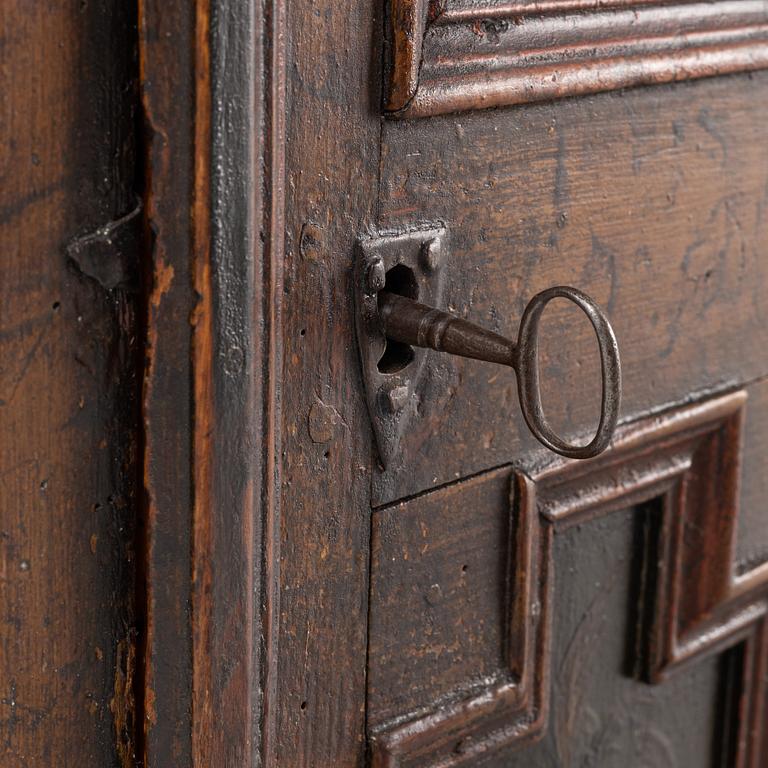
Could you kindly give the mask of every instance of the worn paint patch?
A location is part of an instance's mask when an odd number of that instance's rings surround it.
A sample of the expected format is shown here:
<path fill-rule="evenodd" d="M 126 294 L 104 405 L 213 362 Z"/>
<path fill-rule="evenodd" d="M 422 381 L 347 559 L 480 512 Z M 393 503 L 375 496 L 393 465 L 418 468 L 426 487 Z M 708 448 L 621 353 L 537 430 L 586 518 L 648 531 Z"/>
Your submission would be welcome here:
<path fill-rule="evenodd" d="M 324 230 L 319 226 L 311 222 L 305 222 L 302 227 L 300 237 L 300 251 L 302 258 L 314 262 L 322 263 L 326 248 Z"/>
<path fill-rule="evenodd" d="M 154 309 L 158 308 L 164 295 L 168 293 L 172 284 L 174 276 L 174 269 L 172 264 L 166 264 L 161 258 L 157 258 L 156 264 L 154 272 L 155 286 L 151 296 L 151 304 Z"/>

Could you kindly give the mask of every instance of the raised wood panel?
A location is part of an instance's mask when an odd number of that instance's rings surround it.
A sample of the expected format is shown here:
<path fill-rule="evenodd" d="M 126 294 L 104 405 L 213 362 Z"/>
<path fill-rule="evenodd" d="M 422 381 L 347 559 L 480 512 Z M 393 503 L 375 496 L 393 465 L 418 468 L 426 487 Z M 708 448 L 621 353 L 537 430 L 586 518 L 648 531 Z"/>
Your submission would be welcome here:
<path fill-rule="evenodd" d="M 585 462 L 560 461 L 541 471 L 514 474 L 515 493 L 510 502 L 509 586 L 504 609 L 489 610 L 492 620 L 508 616 L 508 633 L 498 641 L 507 661 L 479 687 L 469 679 L 446 696 L 439 686 L 433 688 L 437 697 L 431 709 L 406 691 L 401 712 L 389 710 L 396 697 L 382 698 L 377 673 L 390 671 L 396 641 L 381 642 L 382 632 L 373 632 L 369 665 L 372 671 L 369 705 L 373 704 L 369 725 L 375 765 L 390 768 L 473 765 L 497 751 L 517 748 L 541 737 L 548 722 L 551 687 L 551 636 L 553 629 L 553 591 L 559 588 L 552 553 L 553 536 L 559 531 L 655 499 L 657 504 L 644 520 L 639 547 L 643 560 L 633 604 L 635 628 L 629 660 L 634 677 L 659 684 L 673 673 L 705 656 L 739 646 L 738 662 L 730 665 L 727 682 L 737 703 L 734 734 L 725 733 L 721 765 L 756 768 L 765 758 L 757 725 L 764 715 L 767 639 L 765 615 L 768 604 L 768 568 L 761 567 L 739 576 L 734 558 L 745 393 L 736 393 L 622 428 L 613 448 L 601 457 Z M 374 524 L 376 551 L 384 553 L 373 560 L 371 605 L 372 629 L 379 609 L 385 619 L 389 599 L 406 585 L 404 605 L 414 610 L 429 581 L 421 559 L 395 576 L 385 557 L 403 558 L 398 532 L 401 527 L 428 525 L 426 496 L 412 514 L 406 505 L 379 510 Z M 399 647 L 415 681 L 420 679 L 422 658 L 428 658 L 429 646 L 417 648 L 406 631 Z M 458 599 L 455 574 L 445 572 L 452 560 L 436 552 L 435 584 L 448 575 L 449 594 Z M 435 493 L 435 509 L 453 510 L 450 497 L 474 491 L 469 487 Z M 492 519 L 498 516 L 497 491 L 490 494 Z M 453 680 L 452 664 L 432 670 Z M 490 489 L 503 474 L 486 478 Z M 440 630 L 455 634 L 459 644 L 465 641 L 455 629 Z M 452 609 L 440 608 L 439 614 L 450 618 Z M 475 516 L 489 511 L 473 506 Z M 482 487 L 483 478 L 469 482 Z"/>
<path fill-rule="evenodd" d="M 490 752 L 478 758 L 472 768 L 568 768 L 733 768 L 734 718 L 730 715 L 739 703 L 731 667 L 740 663 L 740 649 L 712 655 L 658 685 L 650 686 L 626 673 L 634 652 L 631 643 L 637 618 L 638 580 L 642 573 L 642 543 L 648 526 L 659 512 L 658 504 L 650 501 L 559 530 L 553 540 L 552 555 L 556 573 L 552 607 L 555 618 L 551 634 L 550 712 L 542 739 L 521 749 Z"/>
<path fill-rule="evenodd" d="M 768 66 L 768 7 L 763 0 L 720 0 L 716 2 L 654 2 L 646 0 L 548 0 L 509 2 L 466 0 L 389 0 L 389 71 L 386 106 L 390 114 L 412 117 L 546 100 L 643 84 L 670 82 L 757 69 Z"/>
<path fill-rule="evenodd" d="M 384 125 L 379 230 L 394 231 L 440 221 L 448 228 L 448 245 L 442 273 L 445 282 L 444 305 L 475 322 L 514 337 L 524 305 L 537 292 L 555 284 L 572 285 L 590 294 L 605 310 L 617 334 L 625 376 L 621 418 L 628 419 L 729 386 L 757 379 L 768 374 L 768 266 L 763 247 L 768 238 L 768 72 L 698 81 L 681 86 L 642 89 L 514 109 L 438 117 L 428 121 L 389 121 Z M 427 352 L 419 420 L 402 440 L 400 454 L 373 478 L 375 506 L 512 461 L 547 460 L 521 419 L 513 372 L 495 366 Z M 544 314 L 542 360 L 545 403 L 557 428 L 575 439 L 592 429 L 599 390 L 594 334 L 578 313 L 554 306 Z"/>
<path fill-rule="evenodd" d="M 371 546 L 371 604 L 369 636 L 368 711 L 369 726 L 374 728 L 406 712 L 430 707 L 436 700 L 451 696 L 458 688 L 475 685 L 481 688 L 503 668 L 507 638 L 506 591 L 510 518 L 509 509 L 511 470 L 504 469 L 374 512 Z"/>

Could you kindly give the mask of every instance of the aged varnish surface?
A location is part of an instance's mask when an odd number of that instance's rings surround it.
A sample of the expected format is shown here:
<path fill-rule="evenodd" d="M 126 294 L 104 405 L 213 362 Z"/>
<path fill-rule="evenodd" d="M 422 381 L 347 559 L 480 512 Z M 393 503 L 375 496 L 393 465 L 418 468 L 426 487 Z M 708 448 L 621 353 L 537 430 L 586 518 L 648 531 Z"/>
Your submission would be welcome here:
<path fill-rule="evenodd" d="M 526 0 L 511 2 L 492 0 L 388 0 L 389 46 L 385 105 L 390 114 L 417 118 L 447 112 L 533 102 L 645 84 L 657 84 L 764 68 L 768 62 L 766 21 L 768 12 L 762 0 L 722 0 L 712 3 L 636 0 Z"/>
<path fill-rule="evenodd" d="M 768 562 L 765 455 L 768 448 L 768 66 L 764 1 L 385 0 L 89 2 L 48 9 L 14 2 L 2 10 L 4 85 L 0 369 L 2 605 L 0 660 L 0 763 L 10 766 L 372 768 L 547 766 L 760 768 L 767 764 Z M 616 332 L 624 371 L 619 430 L 607 452 L 586 461 L 559 459 L 536 442 L 522 420 L 513 370 L 423 350 L 415 371 L 404 343 L 384 362 L 359 346 L 356 260 L 364 248 L 384 242 L 418 244 L 384 279 L 385 287 L 513 339 L 527 301 L 551 285 L 573 285 L 601 305 Z M 544 407 L 558 433 L 578 442 L 594 432 L 600 398 L 599 363 L 593 330 L 580 312 L 556 300 L 542 317 L 540 358 Z M 366 394 L 367 380 L 408 382 L 411 410 L 386 457 L 379 451 L 370 415 L 399 401 Z M 415 296 L 408 269 L 424 261 L 435 288 Z M 441 253 L 422 251 L 418 239 L 437 234 Z"/>
<path fill-rule="evenodd" d="M 356 213 L 362 236 L 446 227 L 443 308 L 510 336 L 523 308 L 535 292 L 556 284 L 576 285 L 604 305 L 620 339 L 625 377 L 622 436 L 606 456 L 578 467 L 551 461 L 522 425 L 512 374 L 488 365 L 436 355 L 428 358 L 416 423 L 402 437 L 400 455 L 383 468 L 374 449 L 352 458 L 349 442 L 366 429 L 364 403 L 340 384 L 356 362 L 352 336 L 340 351 L 336 335 L 348 309 L 335 294 L 352 261 L 336 215 L 351 199 L 346 174 L 366 153 L 350 152 L 344 165 L 327 160 L 340 146 L 375 131 L 366 121 L 324 133 L 347 108 L 361 74 L 354 53 L 338 64 L 351 32 L 335 5 L 305 25 L 288 17 L 298 63 L 288 79 L 289 127 L 303 138 L 289 145 L 287 211 L 303 211 L 288 229 L 286 269 L 287 349 L 282 405 L 284 446 L 280 597 L 284 628 L 277 638 L 281 739 L 266 759 L 300 765 L 575 765 L 587 759 L 601 765 L 763 765 L 766 540 L 762 494 L 765 392 L 765 268 L 768 156 L 765 149 L 765 73 L 729 74 L 759 67 L 760 45 L 742 60 L 718 36 L 728 14 L 716 16 L 707 44 L 717 65 L 688 72 L 668 46 L 661 81 L 693 78 L 689 83 L 617 91 L 630 81 L 604 81 L 602 87 L 536 91 L 530 98 L 492 97 L 486 85 L 462 93 L 463 102 L 425 101 L 434 77 L 456 85 L 455 51 L 478 54 L 471 66 L 506 62 L 499 46 L 520 8 L 441 3 L 404 44 L 425 36 L 415 99 L 399 114 L 376 121 L 381 143 L 370 202 Z M 545 316 L 544 399 L 559 427 L 575 437 L 593 429 L 598 378 L 590 326 L 564 307 Z M 386 104 L 395 40 L 385 37 L 383 55 L 368 50 L 366 65 Z M 332 80 L 313 76 L 326 60 L 300 45 L 309 31 L 334 35 Z M 363 503 L 367 488 L 358 480 L 326 489 L 339 449 L 348 459 L 343 471 L 371 472 L 370 518 Z M 664 27 L 665 16 L 652 6 L 644 17 Z M 760 36 L 764 9 L 754 6 L 754 30 Z M 384 27 L 408 4 L 390 4 Z M 381 116 L 376 95 L 361 112 Z M 607 39 L 611 21 L 590 17 Z M 317 116 L 315 127 L 303 131 L 305 110 Z M 586 90 L 605 90 L 604 94 L 556 100 Z M 316 430 L 320 414 L 332 428 Z"/>

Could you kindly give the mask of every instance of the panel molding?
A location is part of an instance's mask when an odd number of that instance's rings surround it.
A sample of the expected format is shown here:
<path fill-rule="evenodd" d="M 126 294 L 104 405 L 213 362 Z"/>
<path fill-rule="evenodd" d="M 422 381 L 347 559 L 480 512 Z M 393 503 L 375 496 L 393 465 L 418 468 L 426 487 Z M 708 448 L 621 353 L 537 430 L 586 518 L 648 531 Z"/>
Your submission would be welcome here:
<path fill-rule="evenodd" d="M 641 85 L 656 84 L 760 69 L 768 66 L 768 4 L 763 0 L 720 0 L 712 2 L 633 0 L 534 0 L 530 2 L 494 2 L 490 0 L 389 0 L 388 71 L 385 107 L 390 115 L 413 117 L 540 101 Z"/>
<path fill-rule="evenodd" d="M 159 3 L 143 0 L 139 4 L 139 46 L 145 158 L 144 218 L 147 248 L 146 355 L 142 401 L 145 522 L 139 565 L 145 581 L 145 614 L 135 682 L 139 739 L 135 759 L 140 765 L 185 768 L 232 764 L 243 768 L 273 764 L 279 616 L 278 569 L 280 560 L 281 418 L 283 260 L 285 224 L 286 0 L 245 3 L 235 0 L 196 0 L 190 3 Z"/>
<path fill-rule="evenodd" d="M 635 629 L 635 677 L 653 685 L 704 657 L 741 644 L 744 658 L 737 671 L 738 709 L 734 768 L 757 768 L 763 758 L 759 726 L 764 716 L 768 646 L 768 563 L 739 577 L 734 556 L 738 506 L 742 424 L 746 393 L 738 392 L 622 428 L 611 450 L 588 462 L 560 461 L 532 473 L 516 472 L 513 530 L 510 558 L 509 632 L 506 675 L 463 700 L 436 705 L 434 711 L 371 733 L 373 768 L 472 765 L 489 751 L 520 746 L 542 737 L 548 721 L 555 570 L 551 553 L 554 532 L 656 498 L 660 511 L 648 534 L 639 604 L 644 606 Z"/>

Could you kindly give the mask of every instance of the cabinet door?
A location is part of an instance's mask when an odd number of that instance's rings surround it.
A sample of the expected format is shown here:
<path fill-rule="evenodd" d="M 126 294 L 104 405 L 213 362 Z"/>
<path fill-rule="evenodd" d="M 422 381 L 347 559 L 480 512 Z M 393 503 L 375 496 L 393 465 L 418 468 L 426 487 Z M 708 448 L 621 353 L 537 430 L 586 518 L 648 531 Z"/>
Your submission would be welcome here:
<path fill-rule="evenodd" d="M 766 561 L 763 454 L 768 416 L 767 294 L 768 178 L 766 11 L 761 3 L 522 3 L 391 0 L 384 7 L 353 2 L 289 12 L 286 233 L 280 534 L 271 556 L 279 561 L 279 627 L 275 634 L 274 740 L 268 758 L 291 765 L 460 766 L 761 765 L 764 712 Z M 514 372 L 498 365 L 429 351 L 404 352 L 388 372 L 413 384 L 392 407 L 411 409 L 394 451 L 385 455 L 375 430 L 355 333 L 358 250 L 381 236 L 392 241 L 440 231 L 439 277 L 416 274 L 434 306 L 514 339 L 527 301 L 550 286 L 569 285 L 588 293 L 602 307 L 616 332 L 624 371 L 621 423 L 609 450 L 586 462 L 557 457 L 534 440 L 521 415 Z M 570 440 L 582 440 L 595 429 L 601 392 L 594 330 L 575 308 L 553 301 L 542 319 L 540 361 L 544 403 L 553 425 Z"/>

